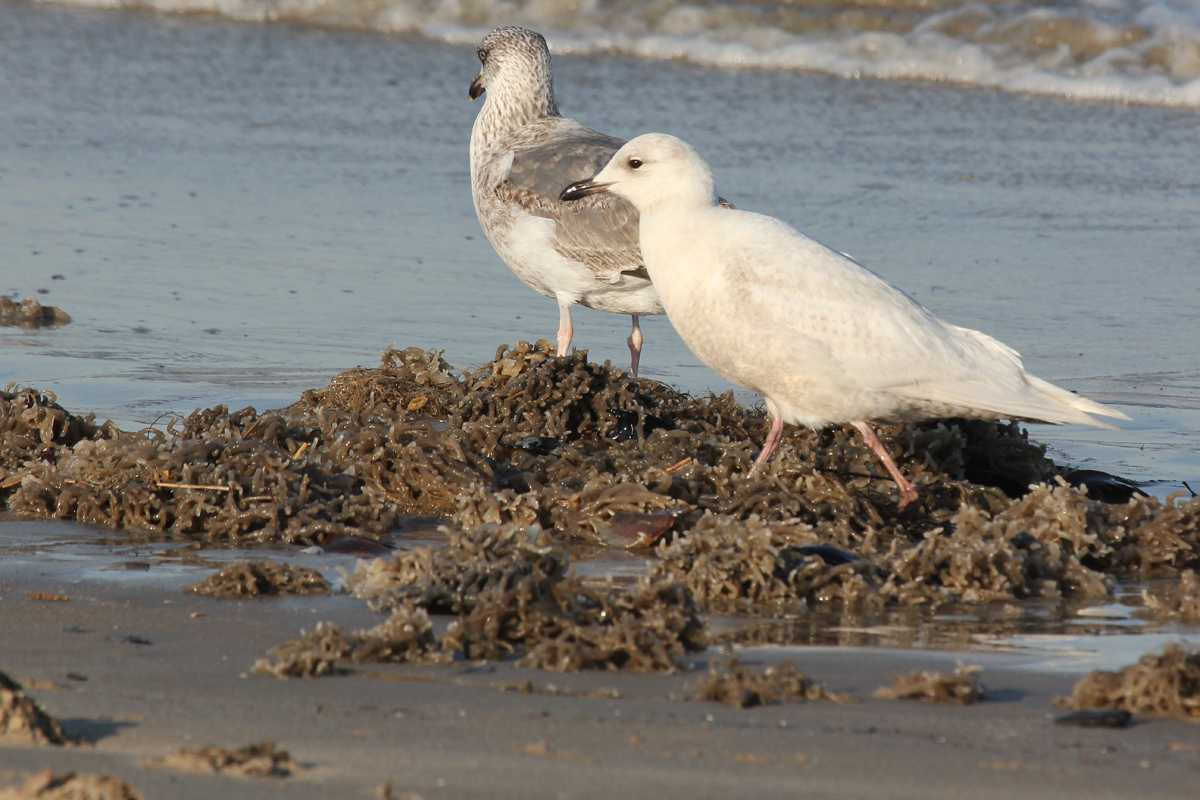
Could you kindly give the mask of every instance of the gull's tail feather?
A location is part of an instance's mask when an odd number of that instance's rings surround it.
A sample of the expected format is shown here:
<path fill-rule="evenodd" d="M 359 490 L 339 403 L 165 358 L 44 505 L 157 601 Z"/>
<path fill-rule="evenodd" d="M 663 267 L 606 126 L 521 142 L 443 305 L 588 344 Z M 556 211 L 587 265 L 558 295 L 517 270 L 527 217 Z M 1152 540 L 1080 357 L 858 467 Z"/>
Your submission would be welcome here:
<path fill-rule="evenodd" d="M 952 383 L 925 383 L 904 387 L 891 388 L 890 392 L 916 400 L 936 402 L 963 409 L 966 416 L 974 416 L 969 412 L 994 414 L 998 418 L 1007 418 L 1054 424 L 1081 424 L 1104 429 L 1117 430 L 1115 426 L 1096 418 L 1100 416 L 1129 420 L 1128 416 L 1116 410 L 1079 396 L 1034 376 L 1023 374 L 1024 382 L 1020 387 L 1001 387 L 982 381 L 960 381 Z"/>
<path fill-rule="evenodd" d="M 1094 415 L 1125 420 L 1131 420 L 1129 416 L 1108 406 L 1103 405 L 1061 388 L 1035 376 L 1026 374 L 1026 379 L 1030 385 L 1049 397 L 1075 410 L 1080 416 L 1079 422 L 1103 428 L 1114 429 L 1116 427 L 1096 420 L 1090 415 Z"/>
<path fill-rule="evenodd" d="M 1006 368 L 993 370 L 981 369 L 976 374 L 993 374 L 999 382 L 982 379 L 927 383 L 891 390 L 904 396 L 944 403 L 967 410 L 994 414 L 998 417 L 1054 424 L 1081 424 L 1104 429 L 1117 430 L 1115 426 L 1096 418 L 1103 417 L 1130 420 L 1128 416 L 1121 412 L 1073 393 L 1024 371 L 1019 354 L 1015 350 L 987 335 L 970 329 L 949 326 L 981 350 L 980 362 L 986 366 L 990 361 Z"/>

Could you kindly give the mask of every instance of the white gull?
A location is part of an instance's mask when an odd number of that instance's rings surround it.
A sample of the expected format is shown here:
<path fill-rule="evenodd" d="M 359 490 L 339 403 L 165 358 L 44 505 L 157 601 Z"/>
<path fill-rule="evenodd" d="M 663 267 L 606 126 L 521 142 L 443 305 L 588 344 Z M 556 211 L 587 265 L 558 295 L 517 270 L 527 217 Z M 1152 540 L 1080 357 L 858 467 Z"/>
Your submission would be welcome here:
<path fill-rule="evenodd" d="M 597 175 L 563 190 L 564 201 L 614 194 L 630 201 L 640 214 L 640 242 L 646 266 L 673 327 L 700 360 L 730 381 L 763 394 L 773 424 L 754 468 L 767 460 L 779 443 L 785 422 L 818 429 L 831 424 L 853 423 L 900 487 L 900 509 L 917 499 L 916 487 L 903 476 L 867 421 L 914 421 L 931 418 L 1015 419 L 1056 424 L 1078 423 L 1112 429 L 1091 415 L 1129 419 L 1120 412 L 1078 396 L 1025 372 L 1017 352 L 983 333 L 945 323 L 895 287 L 856 262 L 768 216 L 718 206 L 710 169 L 691 146 L 670 135 L 646 134 L 627 142 Z"/>
<path fill-rule="evenodd" d="M 469 88 L 472 100 L 487 92 L 471 133 L 470 156 L 473 201 L 483 230 L 500 257 L 521 280 L 539 293 L 556 299 L 559 306 L 558 355 L 567 355 L 573 335 L 570 307 L 574 304 L 632 316 L 632 331 L 628 340 L 633 375 L 637 375 L 642 343 L 639 315 L 665 313 L 655 290 L 646 274 L 638 246 L 637 213 L 627 201 L 612 195 L 601 195 L 568 205 L 558 199 L 563 187 L 595 174 L 624 143 L 560 116 L 553 97 L 550 55 L 542 35 L 520 27 L 500 27 L 488 34 L 477 49 L 482 69 Z"/>

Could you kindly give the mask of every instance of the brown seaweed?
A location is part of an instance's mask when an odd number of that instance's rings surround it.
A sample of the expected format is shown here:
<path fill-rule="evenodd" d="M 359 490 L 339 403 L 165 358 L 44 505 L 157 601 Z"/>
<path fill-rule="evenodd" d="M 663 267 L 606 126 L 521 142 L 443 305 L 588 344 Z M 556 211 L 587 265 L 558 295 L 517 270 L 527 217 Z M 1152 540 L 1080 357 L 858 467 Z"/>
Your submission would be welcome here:
<path fill-rule="evenodd" d="M 282 679 L 331 675 L 345 671 L 337 662 L 347 662 L 355 664 L 378 663 L 449 663 L 451 657 L 439 651 L 427 613 L 422 609 L 411 606 L 396 607 L 388 619 L 373 628 L 347 633 L 335 624 L 318 623 L 314 631 L 298 639 L 275 647 L 267 654 L 275 659 L 259 659 L 251 670 L 255 673 Z"/>
<path fill-rule="evenodd" d="M 277 749 L 273 742 L 262 742 L 232 750 L 211 745 L 196 751 L 181 750 L 147 762 L 152 766 L 189 772 L 232 775 L 240 777 L 288 777 L 297 767 L 286 750 Z"/>
<path fill-rule="evenodd" d="M 1169 618 L 1176 618 L 1190 622 L 1200 622 L 1200 583 L 1194 570 L 1189 569 L 1181 571 L 1178 587 L 1165 598 L 1160 598 L 1143 589 L 1143 599 L 1146 609 L 1159 616 Z"/>
<path fill-rule="evenodd" d="M 27 297 L 20 302 L 4 297 L 0 297 L 0 326 L 18 326 L 28 328 L 55 327 L 69 323 L 72 319 L 67 313 L 56 307 L 50 306 L 44 306 L 31 297 Z"/>
<path fill-rule="evenodd" d="M 235 598 L 289 594 L 330 594 L 332 590 L 331 584 L 317 570 L 269 561 L 240 561 L 223 568 L 200 583 L 186 588 L 187 592 L 222 598 Z"/>
<path fill-rule="evenodd" d="M 907 675 L 896 676 L 893 686 L 880 688 L 873 694 L 876 698 L 893 700 L 904 699 L 916 699 L 926 702 L 956 705 L 971 705 L 986 699 L 986 692 L 979 680 L 982 668 L 960 664 L 951 675 L 935 671 L 919 670 Z"/>
<path fill-rule="evenodd" d="M 0 743 L 15 743 L 39 745 L 56 745 L 72 744 L 76 741 L 65 732 L 59 722 L 44 711 L 37 702 L 27 696 L 19 684 L 0 671 Z"/>
<path fill-rule="evenodd" d="M 133 787 L 122 780 L 105 775 L 68 772 L 57 776 L 49 767 L 31 776 L 23 785 L 0 789 L 0 800 L 143 800 L 143 796 Z"/>
<path fill-rule="evenodd" d="M 423 550 L 396 555 L 388 596 L 372 599 L 380 605 L 412 602 L 434 613 L 471 615 L 479 596 L 495 602 L 519 584 L 538 598 L 562 582 L 566 561 L 545 548 L 577 541 L 646 544 L 659 537 L 651 579 L 685 587 L 699 608 L 764 615 L 815 607 L 858 613 L 893 607 L 1103 597 L 1117 578 L 1200 566 L 1200 498 L 1162 501 L 1139 495 L 1119 504 L 1106 503 L 1062 481 L 1063 473 L 1018 426 L 958 420 L 880 427 L 881 440 L 922 491 L 919 506 L 898 515 L 891 483 L 852 427 L 811 431 L 789 428 L 775 458 L 752 476 L 748 471 L 767 427 L 764 412 L 739 406 L 730 395 L 695 398 L 577 354 L 558 358 L 549 342 L 521 342 L 476 371 L 456 373 L 436 351 L 387 349 L 378 370 L 354 369 L 278 411 L 205 409 L 163 429 L 128 432 L 64 410 L 52 395 L 23 387 L 0 393 L 0 502 L 20 514 L 99 523 L 147 538 L 184 539 L 214 546 L 259 542 L 309 545 L 381 540 L 412 514 L 446 521 L 452 550 L 457 536 L 494 553 L 480 560 Z M 515 540 L 533 531 L 537 553 Z M 486 543 L 501 530 L 513 541 Z M 853 557 L 825 560 L 832 551 Z"/>
<path fill-rule="evenodd" d="M 782 702 L 823 700 L 839 703 L 855 702 L 849 694 L 832 692 L 810 679 L 789 660 L 758 671 L 750 670 L 735 657 L 724 661 L 714 660 L 709 664 L 709 676 L 690 687 L 696 700 L 721 702 L 740 708 L 745 708 Z"/>
<path fill-rule="evenodd" d="M 703 623 L 686 587 L 646 578 L 631 587 L 609 583 L 588 583 L 568 574 L 570 558 L 536 527 L 526 531 L 511 523 L 503 526 L 482 525 L 471 531 L 451 532 L 446 548 L 419 548 L 397 554 L 390 559 L 360 562 L 348 583 L 355 594 L 392 618 L 373 629 L 347 635 L 334 626 L 319 626 L 316 632 L 272 651 L 277 661 L 259 661 L 254 671 L 279 677 L 311 676 L 334 673 L 338 661 L 413 661 L 444 664 L 457 658 L 476 660 L 521 655 L 525 665 L 551 670 L 616 669 L 650 672 L 679 671 L 679 657 L 704 647 Z M 421 631 L 419 641 L 404 639 L 412 645 L 399 651 L 387 644 L 397 624 Z M 456 614 L 447 632 L 435 643 L 426 612 Z"/>
<path fill-rule="evenodd" d="M 1123 709 L 1135 714 L 1189 718 L 1200 717 L 1200 648 L 1194 649 L 1170 642 L 1161 653 L 1146 654 L 1135 664 L 1127 666 L 1116 672 L 1097 670 L 1080 679 L 1069 697 L 1060 699 L 1059 704 L 1069 709 Z"/>
<path fill-rule="evenodd" d="M 682 669 L 678 657 L 704 648 L 704 626 L 688 591 L 680 585 L 644 579 L 631 589 L 612 585 L 592 586 L 570 577 L 552 581 L 520 580 L 507 591 L 495 586 L 478 597 L 473 611 L 454 622 L 442 641 L 443 648 L 461 651 L 467 658 L 496 658 L 523 651 L 522 665 L 554 671 L 574 671 L 584 669 L 623 669 L 639 672 L 673 673 Z"/>

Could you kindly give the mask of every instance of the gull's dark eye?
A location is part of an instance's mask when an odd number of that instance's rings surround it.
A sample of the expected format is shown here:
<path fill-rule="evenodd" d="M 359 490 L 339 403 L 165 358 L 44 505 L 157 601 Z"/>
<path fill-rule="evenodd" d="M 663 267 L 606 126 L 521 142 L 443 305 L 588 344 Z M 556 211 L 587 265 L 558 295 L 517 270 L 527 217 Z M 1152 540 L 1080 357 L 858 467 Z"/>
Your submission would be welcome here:
<path fill-rule="evenodd" d="M 635 170 L 640 168 L 643 164 L 642 160 L 635 158 L 631 158 L 628 162 L 630 168 Z"/>
<path fill-rule="evenodd" d="M 481 62 L 485 62 L 488 55 L 488 51 L 481 47 L 477 49 L 477 56 Z"/>

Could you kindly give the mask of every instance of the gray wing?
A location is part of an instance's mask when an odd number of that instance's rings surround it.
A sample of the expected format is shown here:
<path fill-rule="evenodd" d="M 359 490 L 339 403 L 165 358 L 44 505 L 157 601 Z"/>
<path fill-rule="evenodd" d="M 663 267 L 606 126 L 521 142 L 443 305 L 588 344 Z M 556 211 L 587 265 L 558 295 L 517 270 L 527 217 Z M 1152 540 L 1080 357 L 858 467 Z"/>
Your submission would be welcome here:
<path fill-rule="evenodd" d="M 624 199 L 606 193 L 596 194 L 567 204 L 559 200 L 561 190 L 572 183 L 590 178 L 602 169 L 625 142 L 562 119 L 548 138 L 530 146 L 516 148 L 507 180 L 497 189 L 503 199 L 521 205 L 530 213 L 554 220 L 556 224 L 556 250 L 563 256 L 585 264 L 602 278 L 616 281 L 621 273 L 645 275 L 638 240 L 638 216 L 636 210 Z"/>

